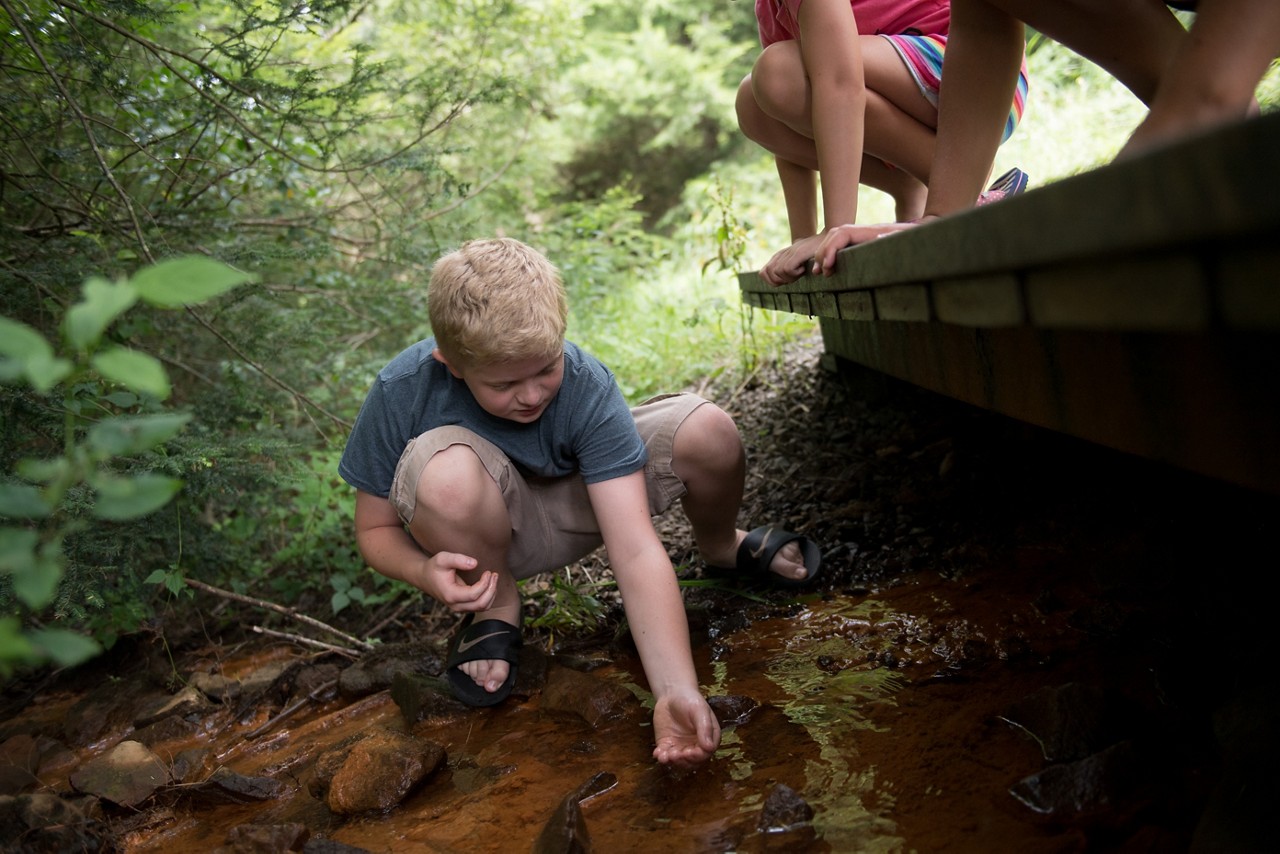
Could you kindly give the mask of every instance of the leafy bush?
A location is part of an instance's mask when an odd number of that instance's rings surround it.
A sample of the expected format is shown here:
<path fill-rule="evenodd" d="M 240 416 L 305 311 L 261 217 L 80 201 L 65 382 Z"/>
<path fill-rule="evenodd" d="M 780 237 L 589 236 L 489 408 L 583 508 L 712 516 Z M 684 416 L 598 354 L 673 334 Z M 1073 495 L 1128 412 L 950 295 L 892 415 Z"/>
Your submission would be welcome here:
<path fill-rule="evenodd" d="M 183 483 L 162 471 L 166 445 L 190 420 L 190 414 L 165 410 L 161 404 L 172 392 L 166 370 L 158 359 L 123 345 L 108 335 L 109 328 L 139 301 L 164 308 L 198 304 L 248 281 L 251 276 L 205 258 L 188 258 L 163 262 L 117 282 L 92 277 L 83 284 L 81 300 L 66 310 L 61 327 L 61 354 L 37 329 L 0 315 L 0 382 L 25 384 L 42 397 L 43 406 L 61 415 L 61 441 L 49 447 L 50 454 L 17 458 L 13 471 L 0 486 L 0 516 L 10 521 L 0 529 L 0 569 L 5 583 L 0 602 L 8 614 L 0 619 L 0 672 L 9 673 L 15 665 L 53 661 L 68 666 L 97 653 L 100 646 L 72 629 L 44 627 L 46 612 L 58 596 L 67 565 L 65 546 L 77 534 L 148 516 L 168 503 Z M 101 597 L 102 585 L 80 576 L 64 580 L 73 600 Z M 132 614 L 114 614 L 111 622 L 127 622 Z M 64 602 L 62 615 L 74 607 Z"/>

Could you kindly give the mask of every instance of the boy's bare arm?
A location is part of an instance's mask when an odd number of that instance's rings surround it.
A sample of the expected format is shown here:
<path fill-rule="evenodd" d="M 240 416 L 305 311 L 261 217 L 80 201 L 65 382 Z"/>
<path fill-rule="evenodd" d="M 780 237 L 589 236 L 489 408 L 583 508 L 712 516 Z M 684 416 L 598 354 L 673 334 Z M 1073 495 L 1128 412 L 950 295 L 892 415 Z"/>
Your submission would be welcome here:
<path fill-rule="evenodd" d="M 423 551 L 405 529 L 393 505 L 387 499 L 359 490 L 356 495 L 355 520 L 357 545 L 366 561 L 373 569 L 386 576 L 415 586 L 456 611 L 484 610 L 490 606 L 497 588 L 497 575 L 486 571 L 476 583 L 468 584 L 457 575 L 459 571 L 472 571 L 476 569 L 476 559 L 466 555 L 444 552 L 429 555 Z"/>
<path fill-rule="evenodd" d="M 654 725 L 656 744 L 654 755 L 661 762 L 684 766 L 698 765 L 712 755 L 720 743 L 720 726 L 701 693 L 693 663 L 684 608 L 671 562 L 653 527 L 649 512 L 643 471 L 588 486 L 588 491 L 649 685 L 655 697 Z"/>

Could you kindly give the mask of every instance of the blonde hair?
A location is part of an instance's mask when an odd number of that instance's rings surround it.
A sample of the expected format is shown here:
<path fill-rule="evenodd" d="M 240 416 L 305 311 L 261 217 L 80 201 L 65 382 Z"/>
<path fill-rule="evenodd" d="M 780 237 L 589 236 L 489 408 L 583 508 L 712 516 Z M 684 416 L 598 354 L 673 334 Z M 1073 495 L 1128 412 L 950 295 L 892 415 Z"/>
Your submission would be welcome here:
<path fill-rule="evenodd" d="M 556 354 L 562 350 L 567 318 L 567 299 L 559 272 L 543 255 L 520 241 L 508 238 L 471 240 L 438 260 L 431 271 L 428 295 L 429 318 L 437 346 L 446 358 L 470 367 Z"/>

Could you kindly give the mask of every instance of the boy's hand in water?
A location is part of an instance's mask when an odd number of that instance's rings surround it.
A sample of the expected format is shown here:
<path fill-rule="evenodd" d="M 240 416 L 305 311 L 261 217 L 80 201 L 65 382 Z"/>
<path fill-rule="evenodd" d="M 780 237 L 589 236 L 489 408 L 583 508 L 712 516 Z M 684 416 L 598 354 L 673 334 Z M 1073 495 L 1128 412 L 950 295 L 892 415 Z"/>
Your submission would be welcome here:
<path fill-rule="evenodd" d="M 660 698 L 655 704 L 653 721 L 656 743 L 653 755 L 660 763 L 682 768 L 694 768 L 711 757 L 719 746 L 721 734 L 719 723 L 704 697 L 700 693 L 691 696 L 679 695 Z"/>

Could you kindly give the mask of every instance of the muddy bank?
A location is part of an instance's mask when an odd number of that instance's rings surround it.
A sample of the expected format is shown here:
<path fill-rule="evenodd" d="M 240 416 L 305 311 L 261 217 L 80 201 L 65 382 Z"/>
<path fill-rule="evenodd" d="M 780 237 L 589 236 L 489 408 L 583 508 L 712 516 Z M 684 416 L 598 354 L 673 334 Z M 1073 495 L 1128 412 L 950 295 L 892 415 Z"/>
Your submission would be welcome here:
<path fill-rule="evenodd" d="M 722 703 L 726 742 L 708 768 L 682 775 L 652 765 L 643 682 L 627 637 L 605 628 L 594 638 L 531 638 L 518 696 L 493 710 L 463 710 L 434 690 L 450 620 L 430 607 L 403 612 L 379 634 L 386 645 L 417 643 L 396 665 L 384 653 L 359 661 L 235 634 L 231 626 L 131 640 L 94 667 L 55 680 L 7 685 L 0 735 L 0 828 L 19 850 L 370 850 L 625 850 L 656 843 L 678 851 L 779 850 L 1262 850 L 1276 754 L 1275 695 L 1269 680 L 1269 550 L 1275 540 L 1277 501 L 1024 427 L 923 393 L 839 381 L 819 371 L 812 341 L 746 388 L 709 390 L 737 414 L 753 463 L 744 524 L 781 521 L 821 541 L 826 555 L 820 589 L 795 601 L 767 587 L 736 593 L 691 585 L 686 592 L 701 680 Z M 680 523 L 667 522 L 663 531 L 688 580 L 700 575 Z M 93 778 L 95 765 L 114 755 L 131 770 L 129 787 Z M 581 570 L 597 578 L 606 565 L 600 556 Z"/>

